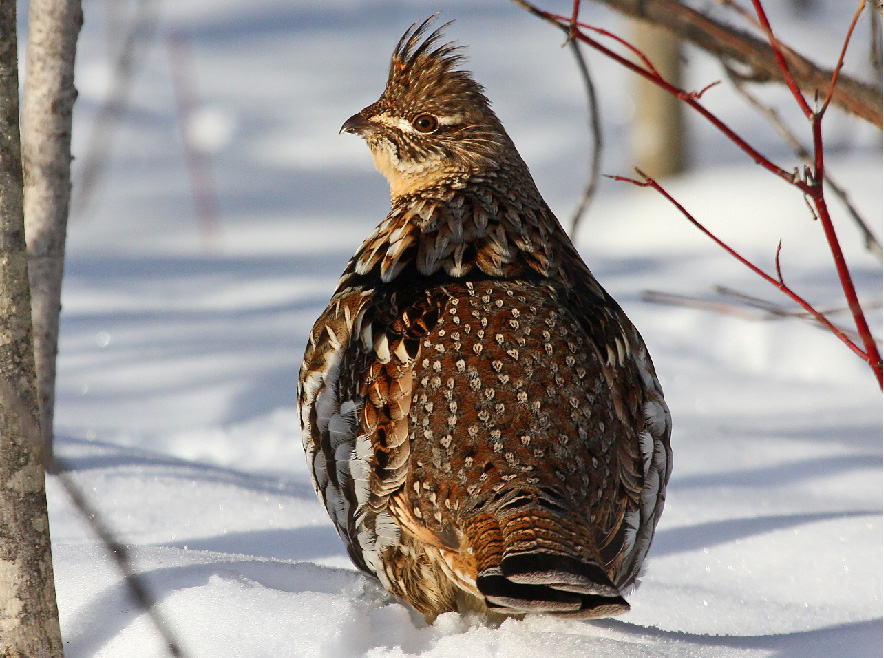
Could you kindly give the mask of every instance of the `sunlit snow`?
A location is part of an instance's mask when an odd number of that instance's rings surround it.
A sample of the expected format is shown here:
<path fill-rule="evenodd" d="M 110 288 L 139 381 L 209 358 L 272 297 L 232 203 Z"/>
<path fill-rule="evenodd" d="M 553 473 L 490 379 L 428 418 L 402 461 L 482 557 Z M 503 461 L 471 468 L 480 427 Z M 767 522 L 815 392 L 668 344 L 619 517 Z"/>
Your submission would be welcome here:
<path fill-rule="evenodd" d="M 787 306 L 786 300 L 712 244 L 656 194 L 605 178 L 576 242 L 594 273 L 634 320 L 650 348 L 673 414 L 674 469 L 666 504 L 641 587 L 630 596 L 630 614 L 589 623 L 534 616 L 493 627 L 450 613 L 430 626 L 355 570 L 313 491 L 301 449 L 295 399 L 296 379 L 308 331 L 324 307 L 348 258 L 388 209 L 387 187 L 359 138 L 337 135 L 342 121 L 375 99 L 383 87 L 389 53 L 405 27 L 439 8 L 455 21 L 448 33 L 468 46 L 469 66 L 483 84 L 553 209 L 565 221 L 579 198 L 589 149 L 582 85 L 561 35 L 508 2 L 296 2 L 277 0 L 180 0 L 162 3 L 159 29 L 135 75 L 130 104 L 116 130 L 109 167 L 85 210 L 71 218 L 59 363 L 56 452 L 131 555 L 187 655 L 195 657 L 577 657 L 820 658 L 882 655 L 882 407 L 871 370 L 832 336 L 798 320 L 758 321 L 641 301 L 645 289 L 711 298 L 717 283 Z M 770 272 L 778 242 L 786 281 L 822 307 L 843 303 L 824 239 L 803 200 L 697 121 L 691 121 L 694 172 L 666 186 L 699 220 Z M 122 577 L 52 476 L 48 488 L 59 604 L 67 658 L 153 658 L 168 655 L 145 613 L 129 597 Z M 198 145 L 207 150 L 218 195 L 220 227 L 208 239 L 195 218 L 173 91 L 166 33 L 172 29 L 188 38 L 196 83 Z M 881 236 L 882 174 L 879 131 L 833 113 L 829 124 L 830 170 Z M 110 3 L 85 0 L 86 21 L 80 42 L 74 140 L 76 180 L 122 35 L 106 30 Z M 772 18 L 786 40 L 831 67 L 854 2 L 827 0 L 803 17 L 776 0 Z M 630 175 L 624 121 L 631 78 L 593 53 L 589 59 L 599 90 L 607 141 L 603 172 Z M 788 170 L 799 164 L 774 133 L 723 85 L 708 91 L 703 101 Z M 880 268 L 835 200 L 836 224 L 864 303 L 881 300 Z M 723 74 L 690 51 L 689 86 L 700 89 Z M 618 18 L 587 4 L 585 17 L 621 29 Z M 781 89 L 768 94 L 791 118 L 797 116 Z M 863 35 L 848 65 L 863 68 Z M 881 313 L 871 312 L 872 327 L 881 334 Z M 568 12 L 571 2 L 546 3 Z"/>

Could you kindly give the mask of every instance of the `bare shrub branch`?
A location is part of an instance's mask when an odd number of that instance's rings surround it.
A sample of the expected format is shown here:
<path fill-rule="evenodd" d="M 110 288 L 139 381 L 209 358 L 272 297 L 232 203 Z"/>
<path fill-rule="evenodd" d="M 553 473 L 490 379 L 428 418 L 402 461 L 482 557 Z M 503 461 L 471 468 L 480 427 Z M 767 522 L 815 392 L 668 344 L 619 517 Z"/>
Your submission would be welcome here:
<path fill-rule="evenodd" d="M 843 291 L 861 342 L 862 348 L 784 283 L 779 264 L 779 249 L 776 257 L 777 279 L 771 276 L 741 256 L 703 226 L 653 179 L 641 173 L 642 181 L 621 177 L 615 179 L 655 189 L 680 210 L 684 216 L 731 255 L 799 304 L 870 366 L 880 387 L 884 389 L 884 375 L 880 353 L 856 294 L 856 290 L 831 220 L 825 196 L 825 154 L 822 132 L 822 120 L 830 100 L 838 97 L 839 73 L 856 23 L 867 1 L 861 0 L 846 35 L 838 62 L 828 82 L 826 99 L 819 110 L 812 109 L 800 90 L 802 77 L 792 71 L 802 62 L 775 37 L 760 0 L 752 0 L 758 20 L 768 38 L 767 49 L 780 71 L 780 76 L 790 89 L 796 102 L 810 121 L 813 139 L 813 163 L 805 167 L 803 175 L 789 173 L 769 160 L 701 104 L 699 98 L 703 92 L 688 92 L 674 86 L 647 64 L 640 65 L 614 52 L 588 35 L 582 28 L 605 34 L 602 30 L 579 22 L 577 14 L 579 3 L 575 2 L 572 17 L 566 17 L 546 12 L 523 0 L 512 0 L 533 14 L 567 32 L 569 37 L 585 43 L 679 98 L 711 123 L 730 140 L 759 164 L 800 191 L 823 229 Z M 649 60 L 632 46 L 615 37 L 618 42 L 626 45 L 644 64 Z M 669 0 L 656 0 L 650 7 L 667 4 Z M 819 87 L 813 90 L 817 96 Z"/>
<path fill-rule="evenodd" d="M 726 299 L 710 299 L 655 290 L 644 290 L 641 295 L 642 300 L 651 303 L 707 311 L 751 321 L 774 321 L 786 319 L 796 319 L 803 320 L 824 331 L 829 330 L 815 321 L 812 315 L 801 309 L 789 309 L 773 303 L 735 290 L 725 286 L 715 285 L 712 291 Z M 849 308 L 845 306 L 819 309 L 826 317 L 840 313 L 849 313 Z M 835 325 L 855 343 L 861 339 L 858 332 L 839 325 Z M 880 301 L 864 305 L 868 308 L 881 308 Z M 881 339 L 876 339 L 878 346 L 882 344 Z"/>
<path fill-rule="evenodd" d="M 614 176 L 616 180 L 630 183 L 640 187 L 651 187 L 657 191 L 681 212 L 686 219 L 729 254 L 756 274 L 785 294 L 800 306 L 820 324 L 834 334 L 855 353 L 863 359 L 868 360 L 863 350 L 846 335 L 844 331 L 833 325 L 831 321 L 783 282 L 777 264 L 777 277 L 772 276 L 744 257 L 714 234 L 701 223 L 657 182 L 640 171 L 636 170 L 641 180 L 620 176 Z"/>
<path fill-rule="evenodd" d="M 592 146 L 588 176 L 581 199 L 572 217 L 570 235 L 573 240 L 576 236 L 579 224 L 585 214 L 594 195 L 598 184 L 603 146 L 600 112 L 591 75 L 577 41 L 570 39 L 569 46 L 573 53 L 586 89 L 588 104 L 589 125 L 592 138 Z"/>
<path fill-rule="evenodd" d="M 738 93 L 742 95 L 747 102 L 758 110 L 775 128 L 798 156 L 809 165 L 813 164 L 813 156 L 785 123 L 774 108 L 761 102 L 747 87 L 746 81 L 731 68 L 726 66 L 725 69 L 729 79 Z M 824 174 L 824 181 L 842 204 L 861 233 L 865 248 L 881 261 L 883 256 L 881 243 L 850 200 L 845 188 L 835 181 L 828 170 Z"/>
<path fill-rule="evenodd" d="M 710 17 L 675 0 L 596 0 L 625 15 L 654 23 L 669 30 L 674 34 L 726 62 L 739 64 L 749 72 L 745 75 L 754 81 L 788 83 L 774 53 L 766 41 Z M 787 63 L 795 85 L 804 92 L 811 94 L 818 90 L 827 94 L 832 93 L 832 100 L 845 110 L 882 129 L 882 93 L 880 88 L 846 75 L 842 76 L 837 87 L 831 85 L 833 71 L 820 67 L 793 49 L 780 43 L 781 55 Z M 513 0 L 523 6 L 528 4 Z"/>

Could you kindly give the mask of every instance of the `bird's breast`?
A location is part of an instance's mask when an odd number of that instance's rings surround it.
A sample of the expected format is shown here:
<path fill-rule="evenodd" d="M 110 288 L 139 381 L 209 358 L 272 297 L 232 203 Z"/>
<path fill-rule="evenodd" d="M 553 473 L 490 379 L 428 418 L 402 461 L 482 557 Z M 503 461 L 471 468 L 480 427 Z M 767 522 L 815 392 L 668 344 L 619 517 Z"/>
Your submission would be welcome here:
<path fill-rule="evenodd" d="M 592 350 L 577 319 L 559 305 L 551 288 L 536 283 L 484 281 L 446 286 L 450 298 L 436 326 L 422 341 L 421 354 L 414 366 L 414 389 L 410 413 L 412 440 L 411 467 L 404 491 L 413 507 L 412 514 L 440 533 L 487 506 L 506 501 L 506 491 L 554 491 L 556 498 L 586 520 L 607 515 L 606 505 L 620 506 L 616 493 L 616 443 L 624 431 L 609 401 L 601 363 Z"/>

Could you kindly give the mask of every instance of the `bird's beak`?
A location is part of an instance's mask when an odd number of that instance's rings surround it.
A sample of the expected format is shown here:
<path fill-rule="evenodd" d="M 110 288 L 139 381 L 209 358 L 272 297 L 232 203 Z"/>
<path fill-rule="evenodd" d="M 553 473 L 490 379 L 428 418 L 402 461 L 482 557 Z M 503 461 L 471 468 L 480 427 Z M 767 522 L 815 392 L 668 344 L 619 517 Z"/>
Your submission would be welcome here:
<path fill-rule="evenodd" d="M 350 117 L 341 127 L 339 134 L 350 133 L 362 136 L 369 132 L 373 129 L 373 126 L 360 112 Z"/>

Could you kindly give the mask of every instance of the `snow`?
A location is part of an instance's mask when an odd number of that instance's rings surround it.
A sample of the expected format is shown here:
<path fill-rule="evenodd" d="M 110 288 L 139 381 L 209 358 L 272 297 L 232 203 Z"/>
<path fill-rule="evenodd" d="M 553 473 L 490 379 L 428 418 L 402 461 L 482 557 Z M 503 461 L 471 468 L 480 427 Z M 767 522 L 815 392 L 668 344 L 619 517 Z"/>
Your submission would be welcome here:
<path fill-rule="evenodd" d="M 129 108 L 118 127 L 108 168 L 87 208 L 70 219 L 58 380 L 57 454 L 130 554 L 188 656 L 454 657 L 587 656 L 732 658 L 870 656 L 882 654 L 882 400 L 869 369 L 833 337 L 799 321 L 755 321 L 641 301 L 645 289 L 712 298 L 710 287 L 720 283 L 781 304 L 786 301 L 701 235 L 654 193 L 605 179 L 576 242 L 594 273 L 625 309 L 646 338 L 673 413 L 675 470 L 642 585 L 629 598 L 633 611 L 617 619 L 583 622 L 533 616 L 494 627 L 450 613 L 430 626 L 355 570 L 312 489 L 298 435 L 296 377 L 308 331 L 331 295 L 344 263 L 388 208 L 387 188 L 359 139 L 336 134 L 341 123 L 380 93 L 391 48 L 404 28 L 431 11 L 422 3 L 179 0 L 163 4 L 159 28 L 135 77 Z M 507 3 L 461 2 L 444 3 L 444 18 L 458 19 L 448 33 L 468 46 L 469 60 L 555 211 L 565 220 L 575 205 L 586 167 L 587 136 L 581 83 L 559 34 Z M 698 123 L 692 122 L 695 172 L 665 185 L 702 222 L 770 272 L 780 238 L 785 280 L 822 307 L 843 303 L 820 229 L 810 218 L 803 200 Z M 129 597 L 122 576 L 53 476 L 47 482 L 61 622 L 67 658 L 167 655 L 147 616 Z M 195 218 L 176 116 L 166 32 L 173 29 L 189 39 L 198 96 L 192 125 L 209 156 L 219 195 L 220 228 L 208 239 Z M 832 114 L 829 168 L 881 236 L 882 180 L 879 132 Z M 112 76 L 108 4 L 88 0 L 78 62 L 79 99 L 74 120 L 75 177 L 88 147 L 93 121 Z M 606 127 L 605 173 L 630 174 L 625 138 L 630 79 L 615 66 L 591 54 Z M 784 8 L 771 7 L 789 42 L 811 33 L 820 61 L 837 51 L 838 27 L 855 3 L 830 0 L 801 21 Z M 789 169 L 797 164 L 773 133 L 722 88 L 708 91 L 704 101 Z M 834 200 L 836 223 L 863 301 L 881 299 L 880 269 Z M 692 64 L 688 80 L 697 89 L 722 75 L 708 64 Z M 617 28 L 619 20 L 589 5 L 585 16 Z M 873 310 L 870 320 L 880 336 L 881 313 Z M 766 95 L 789 107 L 781 90 Z"/>

